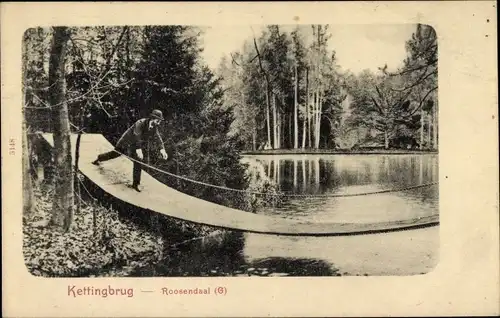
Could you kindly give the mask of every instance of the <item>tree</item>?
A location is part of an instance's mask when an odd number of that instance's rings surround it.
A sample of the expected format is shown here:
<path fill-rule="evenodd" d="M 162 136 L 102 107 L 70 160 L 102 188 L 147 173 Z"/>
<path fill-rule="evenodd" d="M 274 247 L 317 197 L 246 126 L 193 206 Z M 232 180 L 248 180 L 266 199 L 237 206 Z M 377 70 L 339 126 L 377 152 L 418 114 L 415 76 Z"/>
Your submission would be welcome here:
<path fill-rule="evenodd" d="M 288 135 L 285 132 L 287 118 L 285 114 L 291 113 L 293 108 L 289 107 L 293 98 L 292 92 L 293 82 L 292 80 L 293 76 L 293 59 L 290 48 L 291 42 L 287 33 L 281 31 L 279 25 L 272 25 L 268 27 L 269 36 L 267 39 L 267 45 L 264 46 L 264 59 L 266 67 L 269 71 L 272 90 L 273 107 L 275 135 L 274 147 L 278 149 L 282 147 L 286 142 L 285 137 Z M 291 139 L 288 143 L 293 147 Z"/>
<path fill-rule="evenodd" d="M 262 32 L 259 37 L 253 36 L 253 47 L 251 51 L 247 41 L 243 47 L 242 52 L 237 51 L 230 54 L 232 63 L 224 69 L 224 81 L 229 90 L 236 90 L 225 96 L 225 103 L 234 105 L 235 122 L 232 126 L 232 134 L 236 129 L 243 140 L 254 149 L 255 140 L 259 139 L 258 143 L 267 140 L 266 144 L 275 149 L 284 148 L 298 148 L 302 138 L 302 148 L 307 146 L 317 148 L 321 145 L 327 146 L 333 143 L 341 112 L 342 95 L 340 90 L 341 75 L 339 74 L 334 51 L 330 52 L 327 48 L 328 32 L 327 26 L 315 26 L 313 35 L 310 27 L 297 26 L 290 33 L 284 32 L 285 28 L 275 25 L 269 25 Z"/>
<path fill-rule="evenodd" d="M 300 96 L 299 98 L 300 89 L 299 84 L 300 80 L 300 75 L 305 67 L 305 49 L 303 41 L 300 34 L 298 26 L 291 34 L 293 46 L 294 72 L 294 131 L 293 133 L 294 139 L 293 148 L 298 148 L 299 129 L 298 116 L 298 110 L 300 102 Z M 303 131 L 303 135 L 302 149 L 305 145 L 305 125 L 306 121 L 304 119 Z"/>
<path fill-rule="evenodd" d="M 309 107 L 310 103 L 309 80 L 309 69 L 306 65 L 305 70 L 305 90 L 306 98 L 303 109 L 303 131 L 302 148 L 306 148 L 306 140 L 309 148 L 311 146 L 310 125 Z"/>
<path fill-rule="evenodd" d="M 312 25 L 312 40 L 310 48 L 308 52 L 308 64 L 311 71 L 311 77 L 306 80 L 307 86 L 311 93 L 307 110 L 310 115 L 311 121 L 309 125 L 310 129 L 309 135 L 313 135 L 313 148 L 320 148 L 320 144 L 324 144 L 326 147 L 335 143 L 333 139 L 336 129 L 338 131 L 342 108 L 341 103 L 347 96 L 341 92 L 342 77 L 339 73 L 335 51 L 328 51 L 328 42 L 330 38 L 329 29 L 329 25 Z"/>
<path fill-rule="evenodd" d="M 407 83 L 403 89 L 410 90 L 417 88 L 420 94 L 420 98 L 419 106 L 421 110 L 421 129 L 423 130 L 423 125 L 426 115 L 423 107 L 427 102 L 427 100 L 434 100 L 437 87 L 437 75 L 438 71 L 437 64 L 438 59 L 437 50 L 437 37 L 434 29 L 428 25 L 417 24 L 416 31 L 412 34 L 412 38 L 406 42 L 406 47 L 408 56 L 404 63 L 404 67 L 400 73 L 405 78 Z M 436 108 L 437 104 L 432 103 L 432 107 L 428 111 L 430 118 L 428 127 L 429 131 L 432 129 L 434 142 L 428 141 L 428 147 L 436 149 L 437 145 L 436 141 L 437 137 L 437 115 Z M 420 143 L 422 149 L 424 143 L 424 133 L 422 130 Z"/>
<path fill-rule="evenodd" d="M 401 78 L 388 76 L 384 74 L 376 75 L 366 70 L 359 75 L 350 86 L 350 94 L 353 100 L 351 104 L 351 125 L 358 125 L 367 128 L 369 132 L 374 132 L 375 135 L 368 134 L 368 139 L 372 139 L 378 142 L 383 142 L 385 149 L 389 148 L 390 140 L 398 136 L 399 133 L 409 127 L 413 127 L 413 119 L 410 108 L 409 95 L 409 91 L 399 91 L 392 89 L 398 85 L 397 81 Z"/>
<path fill-rule="evenodd" d="M 252 122 L 263 123 L 262 83 L 256 79 L 237 93 L 238 103 L 250 106 L 237 108 L 242 113 L 241 130 L 245 134 L 229 135 L 229 129 L 235 121 L 235 103 L 223 103 L 223 97 L 229 90 L 222 84 L 221 79 L 213 74 L 200 59 L 199 30 L 193 27 L 177 26 L 151 27 L 91 27 L 58 29 L 56 36 L 45 30 L 33 29 L 28 47 L 26 86 L 27 124 L 37 130 L 55 133 L 56 185 L 60 185 L 62 180 L 69 182 L 70 178 L 63 178 L 72 160 L 69 150 L 69 124 L 76 133 L 102 133 L 112 144 L 134 120 L 149 114 L 152 108 L 160 108 L 167 119 L 161 128 L 165 146 L 171 160 L 158 163 L 155 151 L 145 151 L 146 160 L 151 159 L 150 164 L 175 173 L 211 183 L 235 187 L 245 187 L 244 170 L 240 164 L 238 156 L 242 146 L 240 136 L 257 142 L 264 126 Z M 178 185 L 180 190 L 225 204 L 234 199 L 221 191 L 212 196 L 209 187 L 198 187 L 200 191 L 194 191 L 191 183 L 178 183 L 156 173 L 156 177 L 170 185 Z M 250 68 L 247 78 L 254 78 L 258 68 Z M 64 211 L 65 200 L 53 204 Z M 49 55 L 50 51 L 45 42 L 50 46 L 51 39 L 54 54 Z M 70 224 L 69 217 L 57 223 Z M 64 195 L 59 187 L 58 196 L 63 199 Z M 256 59 L 245 62 L 245 67 L 252 63 Z M 75 153 L 75 171 L 78 163 Z M 54 217 L 55 222 L 63 219 Z"/>
<path fill-rule="evenodd" d="M 23 58 L 22 67 L 22 78 L 23 82 L 22 87 L 23 109 L 22 114 L 22 155 L 23 177 L 23 213 L 28 214 L 32 213 L 34 208 L 34 196 L 31 177 L 30 168 L 29 148 L 28 143 L 26 121 L 26 110 L 24 106 L 26 103 L 27 69 L 27 54 L 28 38 L 25 33 L 23 44 L 23 50 L 22 54 Z"/>
<path fill-rule="evenodd" d="M 64 231 L 68 231 L 72 222 L 73 214 L 73 184 L 72 161 L 68 107 L 66 100 L 66 95 L 65 67 L 67 44 L 69 37 L 69 30 L 65 27 L 55 27 L 54 30 L 50 55 L 49 70 L 49 98 L 52 109 L 52 117 L 54 128 L 53 136 L 54 142 L 55 184 L 55 192 L 52 213 L 51 224 Z"/>
<path fill-rule="evenodd" d="M 232 109 L 234 119 L 230 126 L 229 136 L 233 137 L 238 136 L 246 145 L 251 144 L 251 148 L 254 150 L 258 149 L 259 137 L 264 141 L 268 122 L 265 115 L 266 111 L 265 107 L 266 103 L 264 91 L 265 89 L 262 84 L 259 68 L 253 61 L 257 58 L 253 44 L 248 40 L 243 47 L 242 53 L 238 51 L 230 54 L 231 58 L 222 60 L 217 72 L 221 79 L 221 84 L 224 91 L 223 102 L 225 109 Z"/>
<path fill-rule="evenodd" d="M 309 52 L 308 62 L 312 71 L 310 85 L 312 96 L 310 99 L 312 111 L 312 121 L 311 125 L 313 129 L 312 134 L 314 148 L 319 148 L 321 136 L 321 126 L 323 114 L 323 109 L 325 96 L 325 92 L 327 89 L 326 76 L 332 69 L 333 65 L 329 63 L 334 62 L 328 59 L 327 45 L 329 37 L 328 32 L 328 25 L 312 25 L 312 41 Z"/>
<path fill-rule="evenodd" d="M 433 134 L 432 141 L 428 140 L 427 144 L 429 148 L 437 149 L 438 128 L 437 113 L 437 98 L 436 94 L 437 90 L 438 62 L 438 51 L 437 36 L 435 30 L 431 26 L 417 23 L 415 31 L 405 45 L 407 53 L 407 57 L 403 62 L 403 67 L 395 72 L 387 72 L 387 66 L 383 69 L 385 73 L 391 76 L 402 78 L 401 84 L 393 89 L 402 92 L 410 92 L 416 104 L 414 111 L 420 111 L 420 148 L 423 149 L 425 143 L 424 139 L 425 118 L 430 116 L 428 128 L 428 133 L 432 128 Z M 427 104 L 428 100 L 432 100 L 432 106 L 426 112 L 423 107 Z"/>
<path fill-rule="evenodd" d="M 268 71 L 264 69 L 263 62 L 263 58 L 259 49 L 255 36 L 254 34 L 253 40 L 255 51 L 257 58 L 258 63 L 261 77 L 262 76 L 265 81 L 265 87 L 266 107 L 266 111 L 267 133 L 267 145 L 274 146 L 274 142 L 271 141 L 271 130 L 270 113 L 271 101 L 270 97 L 272 88 L 271 89 L 271 84 L 269 76 Z M 273 137 L 275 132 L 274 125 L 273 126 Z"/>

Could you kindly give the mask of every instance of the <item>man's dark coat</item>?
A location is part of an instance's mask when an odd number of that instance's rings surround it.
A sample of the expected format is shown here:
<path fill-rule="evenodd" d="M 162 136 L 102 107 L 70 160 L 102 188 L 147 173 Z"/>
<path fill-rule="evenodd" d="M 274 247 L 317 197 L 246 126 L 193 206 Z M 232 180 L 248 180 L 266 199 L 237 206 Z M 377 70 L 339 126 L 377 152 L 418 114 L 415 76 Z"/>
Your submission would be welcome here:
<path fill-rule="evenodd" d="M 133 150 L 150 148 L 148 149 L 157 149 L 159 150 L 164 149 L 163 141 L 157 127 L 153 128 L 149 128 L 150 119 L 144 118 L 139 120 L 126 130 L 117 143 L 115 148 L 122 149 L 129 149 Z M 148 144 L 149 142 L 153 142 L 153 145 Z M 149 146 L 154 146 L 152 148 Z"/>

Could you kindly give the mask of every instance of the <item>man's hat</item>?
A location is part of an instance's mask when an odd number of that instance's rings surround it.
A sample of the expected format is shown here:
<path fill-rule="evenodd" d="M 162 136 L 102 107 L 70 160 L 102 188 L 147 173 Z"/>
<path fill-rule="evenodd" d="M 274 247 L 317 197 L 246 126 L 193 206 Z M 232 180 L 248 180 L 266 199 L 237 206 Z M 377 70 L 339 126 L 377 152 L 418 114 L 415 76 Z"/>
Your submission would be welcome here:
<path fill-rule="evenodd" d="M 161 111 L 157 109 L 154 109 L 151 113 L 150 117 L 155 119 L 164 120 L 163 116 Z"/>

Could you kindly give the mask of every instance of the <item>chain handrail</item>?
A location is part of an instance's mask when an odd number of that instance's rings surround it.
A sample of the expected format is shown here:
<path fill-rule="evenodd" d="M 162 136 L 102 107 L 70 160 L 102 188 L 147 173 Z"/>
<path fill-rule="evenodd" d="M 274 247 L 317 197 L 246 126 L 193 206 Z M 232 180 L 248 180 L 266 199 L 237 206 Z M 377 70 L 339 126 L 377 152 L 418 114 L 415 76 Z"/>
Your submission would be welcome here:
<path fill-rule="evenodd" d="M 212 184 L 201 181 L 195 180 L 182 176 L 177 175 L 163 170 L 131 157 L 115 149 L 114 151 L 127 158 L 142 165 L 164 174 L 189 182 L 209 187 L 216 188 L 223 190 L 257 195 L 270 196 L 304 197 L 349 197 L 362 196 L 394 192 L 399 192 L 414 189 L 431 186 L 438 184 L 438 182 L 434 182 L 400 188 L 394 189 L 389 189 L 370 192 L 347 194 L 308 194 L 282 193 L 268 193 L 239 189 L 231 188 Z"/>

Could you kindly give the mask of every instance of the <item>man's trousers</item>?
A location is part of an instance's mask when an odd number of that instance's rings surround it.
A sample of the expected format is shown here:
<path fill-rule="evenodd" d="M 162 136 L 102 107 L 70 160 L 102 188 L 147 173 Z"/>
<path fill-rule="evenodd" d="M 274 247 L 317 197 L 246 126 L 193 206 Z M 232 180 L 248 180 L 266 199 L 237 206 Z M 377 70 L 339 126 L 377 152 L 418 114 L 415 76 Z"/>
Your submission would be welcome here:
<path fill-rule="evenodd" d="M 116 149 L 99 155 L 97 160 L 101 162 L 109 160 L 114 159 L 120 156 L 123 154 L 130 156 L 133 160 L 133 186 L 136 186 L 140 184 L 141 178 L 141 173 L 142 169 L 141 165 L 140 160 L 137 156 L 136 152 L 131 150 L 128 151 L 120 148 L 114 148 Z"/>

